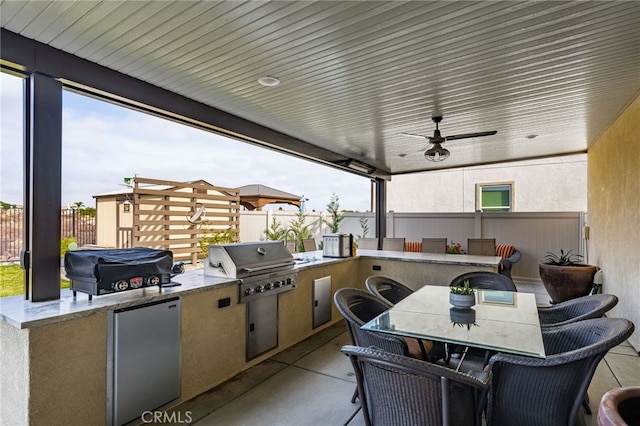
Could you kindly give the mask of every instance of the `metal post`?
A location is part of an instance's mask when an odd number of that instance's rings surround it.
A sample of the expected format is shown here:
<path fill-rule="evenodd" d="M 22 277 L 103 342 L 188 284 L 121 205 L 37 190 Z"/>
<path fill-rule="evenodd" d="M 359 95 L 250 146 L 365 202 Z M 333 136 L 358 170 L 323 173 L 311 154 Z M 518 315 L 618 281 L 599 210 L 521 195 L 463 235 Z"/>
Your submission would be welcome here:
<path fill-rule="evenodd" d="M 29 78 L 30 89 L 28 102 L 30 111 L 29 136 L 27 143 L 29 154 L 26 165 L 27 192 L 29 199 L 26 222 L 29 230 L 28 257 L 29 267 L 29 297 L 32 302 L 60 299 L 60 291 L 61 190 L 62 84 L 53 78 L 35 72 Z"/>
<path fill-rule="evenodd" d="M 381 249 L 383 239 L 386 235 L 386 181 L 383 179 L 377 178 L 375 179 L 376 191 L 376 201 L 375 199 L 376 207 L 375 212 L 376 216 L 376 220 L 375 224 L 376 230 L 376 235 L 378 239 L 378 249 Z"/>

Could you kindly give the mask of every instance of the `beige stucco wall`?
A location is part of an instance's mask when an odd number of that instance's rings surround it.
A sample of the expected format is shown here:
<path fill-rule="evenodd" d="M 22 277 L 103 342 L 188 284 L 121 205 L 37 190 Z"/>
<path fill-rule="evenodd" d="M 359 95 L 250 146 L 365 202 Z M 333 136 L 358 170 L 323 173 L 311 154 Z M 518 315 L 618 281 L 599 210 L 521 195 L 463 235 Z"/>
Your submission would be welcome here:
<path fill-rule="evenodd" d="M 513 183 L 514 192 L 513 203 L 515 212 L 528 212 L 585 211 L 587 206 L 587 189 L 586 154 L 561 157 L 463 168 L 452 170 L 435 171 L 394 176 L 388 184 L 387 197 L 387 209 L 399 212 L 472 212 L 476 210 L 476 184 Z"/>
<path fill-rule="evenodd" d="M 29 330 L 16 328 L 3 321 L 0 321 L 0 425 L 28 425 L 29 377 Z"/>
<path fill-rule="evenodd" d="M 640 239 L 640 96 L 632 103 L 588 151 L 588 220 L 590 227 L 590 262 L 602 267 L 604 277 L 603 290 L 618 296 L 620 300 L 618 304 L 611 312 L 611 316 L 626 317 L 636 324 L 636 331 L 629 340 L 636 350 L 640 350 L 640 268 L 640 251 L 637 246 Z"/>

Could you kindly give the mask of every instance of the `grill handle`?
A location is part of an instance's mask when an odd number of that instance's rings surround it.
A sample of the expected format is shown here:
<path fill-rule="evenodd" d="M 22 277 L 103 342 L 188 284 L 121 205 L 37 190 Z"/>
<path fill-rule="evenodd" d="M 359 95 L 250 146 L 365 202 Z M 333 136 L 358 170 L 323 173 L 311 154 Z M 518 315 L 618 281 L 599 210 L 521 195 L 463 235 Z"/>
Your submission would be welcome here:
<path fill-rule="evenodd" d="M 252 267 L 246 267 L 242 269 L 243 271 L 248 273 L 259 272 L 271 269 L 283 267 L 288 266 L 295 264 L 295 262 L 293 261 L 288 261 L 288 262 L 276 264 L 273 264 L 265 266 L 250 268 Z"/>

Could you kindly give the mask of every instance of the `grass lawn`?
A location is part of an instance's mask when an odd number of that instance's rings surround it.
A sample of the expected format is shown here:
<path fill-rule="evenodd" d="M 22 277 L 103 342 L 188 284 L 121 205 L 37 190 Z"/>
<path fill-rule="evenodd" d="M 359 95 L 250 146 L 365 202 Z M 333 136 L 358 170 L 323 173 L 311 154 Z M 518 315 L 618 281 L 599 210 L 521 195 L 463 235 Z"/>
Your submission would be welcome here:
<path fill-rule="evenodd" d="M 24 294 L 24 270 L 17 264 L 0 265 L 0 297 L 14 296 Z M 69 288 L 69 281 L 61 278 L 61 288 Z"/>

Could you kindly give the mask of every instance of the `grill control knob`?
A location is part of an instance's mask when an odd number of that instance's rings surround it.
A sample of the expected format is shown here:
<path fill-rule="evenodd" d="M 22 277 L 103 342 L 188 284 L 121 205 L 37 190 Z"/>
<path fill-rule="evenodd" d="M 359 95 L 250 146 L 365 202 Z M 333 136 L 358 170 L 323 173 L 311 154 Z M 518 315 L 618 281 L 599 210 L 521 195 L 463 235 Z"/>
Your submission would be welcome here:
<path fill-rule="evenodd" d="M 279 281 L 274 281 L 276 282 L 272 285 L 276 288 L 280 288 L 282 286 L 282 282 L 278 280 Z"/>
<path fill-rule="evenodd" d="M 266 290 L 270 290 L 273 286 L 273 284 L 271 283 L 267 283 L 267 285 L 266 283 L 264 287 L 265 289 Z"/>
<path fill-rule="evenodd" d="M 255 292 L 257 292 L 261 293 L 265 291 L 264 287 L 262 285 L 258 285 L 255 289 Z"/>
<path fill-rule="evenodd" d="M 293 284 L 293 279 L 291 278 L 287 278 L 286 283 L 287 284 Z"/>
<path fill-rule="evenodd" d="M 253 295 L 255 293 L 254 289 L 250 288 L 248 288 L 244 290 L 244 294 L 248 296 Z"/>

